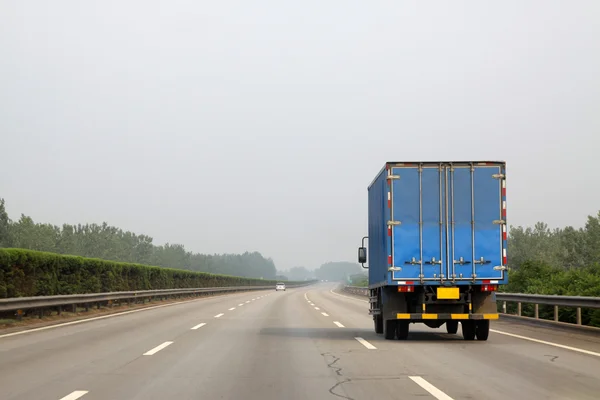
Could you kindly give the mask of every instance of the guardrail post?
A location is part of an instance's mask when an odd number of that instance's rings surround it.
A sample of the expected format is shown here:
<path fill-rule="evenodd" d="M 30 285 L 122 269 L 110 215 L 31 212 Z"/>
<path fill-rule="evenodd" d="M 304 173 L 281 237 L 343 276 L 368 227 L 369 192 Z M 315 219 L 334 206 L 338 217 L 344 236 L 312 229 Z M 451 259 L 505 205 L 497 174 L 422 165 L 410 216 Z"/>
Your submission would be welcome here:
<path fill-rule="evenodd" d="M 16 314 L 18 322 L 19 321 L 23 320 L 22 319 L 23 314 L 23 310 L 19 309 L 20 310 L 17 310 Z"/>
<path fill-rule="evenodd" d="M 57 313 L 59 316 L 62 315 L 62 306 L 59 305 L 57 308 Z"/>
<path fill-rule="evenodd" d="M 535 319 L 539 319 L 539 305 L 537 304 L 535 304 Z"/>
<path fill-rule="evenodd" d="M 577 307 L 577 325 L 582 325 L 582 318 L 581 311 L 581 307 Z"/>
<path fill-rule="evenodd" d="M 519 302 L 518 303 L 517 315 L 520 316 L 522 315 L 522 304 L 523 303 Z"/>
<path fill-rule="evenodd" d="M 556 304 L 554 307 L 554 321 L 557 322 L 559 321 L 559 316 L 558 307 Z"/>
<path fill-rule="evenodd" d="M 503 313 L 506 314 L 507 312 L 507 302 L 505 301 L 503 301 L 503 307 L 502 305 Z"/>

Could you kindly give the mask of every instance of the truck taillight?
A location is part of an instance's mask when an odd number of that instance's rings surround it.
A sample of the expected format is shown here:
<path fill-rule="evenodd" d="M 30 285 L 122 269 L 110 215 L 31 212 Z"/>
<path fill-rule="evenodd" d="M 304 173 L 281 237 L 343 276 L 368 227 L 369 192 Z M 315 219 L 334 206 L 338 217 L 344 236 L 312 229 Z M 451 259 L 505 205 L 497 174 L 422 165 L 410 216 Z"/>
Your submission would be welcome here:
<path fill-rule="evenodd" d="M 414 292 L 414 286 L 398 286 L 398 292 Z"/>
<path fill-rule="evenodd" d="M 483 292 L 487 292 L 496 291 L 498 287 L 498 285 L 489 284 L 485 284 L 483 285 L 482 285 L 481 289 Z"/>

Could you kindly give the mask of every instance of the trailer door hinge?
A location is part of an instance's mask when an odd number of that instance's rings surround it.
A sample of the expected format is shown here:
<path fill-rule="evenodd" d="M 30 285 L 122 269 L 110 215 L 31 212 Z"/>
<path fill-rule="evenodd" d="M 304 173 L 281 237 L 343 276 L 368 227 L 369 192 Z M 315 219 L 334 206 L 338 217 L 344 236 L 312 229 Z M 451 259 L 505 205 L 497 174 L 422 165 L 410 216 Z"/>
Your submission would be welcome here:
<path fill-rule="evenodd" d="M 387 222 L 387 225 L 390 226 L 396 226 L 401 225 L 401 221 L 395 221 L 391 220 Z"/>
<path fill-rule="evenodd" d="M 494 174 L 493 173 L 492 178 L 497 179 L 504 179 L 505 177 L 505 175 L 503 174 Z"/>
<path fill-rule="evenodd" d="M 389 268 L 388 266 L 388 271 L 392 272 L 396 271 L 400 271 L 403 269 L 400 267 L 394 266 L 390 266 Z"/>
<path fill-rule="evenodd" d="M 508 270 L 508 267 L 506 266 L 500 265 L 502 266 L 496 266 L 492 269 L 500 271 L 504 271 Z"/>
<path fill-rule="evenodd" d="M 506 221 L 504 220 L 495 220 L 494 219 L 493 224 L 502 225 L 506 224 Z"/>
<path fill-rule="evenodd" d="M 390 174 L 391 175 L 387 175 L 387 179 L 390 180 L 395 180 L 400 179 L 400 175 L 396 175 Z"/>

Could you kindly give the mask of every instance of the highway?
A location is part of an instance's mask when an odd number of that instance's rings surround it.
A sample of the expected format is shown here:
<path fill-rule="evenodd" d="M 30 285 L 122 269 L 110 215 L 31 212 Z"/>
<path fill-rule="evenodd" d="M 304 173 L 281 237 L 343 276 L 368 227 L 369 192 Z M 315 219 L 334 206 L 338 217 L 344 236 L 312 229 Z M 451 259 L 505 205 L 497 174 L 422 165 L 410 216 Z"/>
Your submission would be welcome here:
<path fill-rule="evenodd" d="M 597 400 L 600 396 L 600 335 L 574 333 L 508 321 L 494 321 L 488 342 L 465 342 L 459 329 L 458 335 L 445 334 L 445 328 L 434 330 L 421 325 L 412 325 L 409 341 L 387 341 L 373 332 L 373 322 L 367 311 L 368 305 L 364 299 L 334 291 L 335 284 L 322 284 L 280 292 L 268 291 L 242 293 L 199 299 L 128 314 L 18 334 L 0 335 L 0 399 L 92 400 L 97 399 L 133 400 L 168 399 L 417 399 L 421 400 L 496 399 L 557 399 Z"/>

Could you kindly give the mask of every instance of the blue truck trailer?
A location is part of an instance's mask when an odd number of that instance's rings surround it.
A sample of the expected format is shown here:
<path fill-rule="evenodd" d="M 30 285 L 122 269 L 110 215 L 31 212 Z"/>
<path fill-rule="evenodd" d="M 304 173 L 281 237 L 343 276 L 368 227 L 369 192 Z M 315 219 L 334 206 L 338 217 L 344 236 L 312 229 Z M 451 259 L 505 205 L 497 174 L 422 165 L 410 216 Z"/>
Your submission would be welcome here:
<path fill-rule="evenodd" d="M 506 164 L 501 161 L 447 162 L 387 162 L 368 188 L 368 234 L 358 252 L 359 264 L 368 263 L 370 312 L 374 320 L 375 331 L 388 339 L 408 339 L 410 323 L 423 323 L 432 328 L 438 328 L 445 324 L 448 333 L 457 334 L 459 321 L 465 340 L 488 340 L 490 321 L 498 318 L 495 294 L 500 285 L 507 284 Z M 368 254 L 364 242 L 368 237 Z"/>

